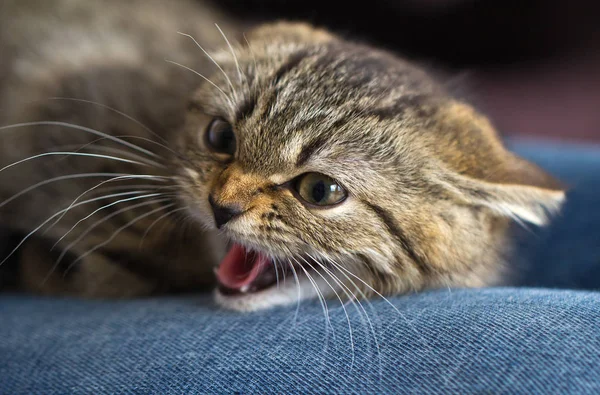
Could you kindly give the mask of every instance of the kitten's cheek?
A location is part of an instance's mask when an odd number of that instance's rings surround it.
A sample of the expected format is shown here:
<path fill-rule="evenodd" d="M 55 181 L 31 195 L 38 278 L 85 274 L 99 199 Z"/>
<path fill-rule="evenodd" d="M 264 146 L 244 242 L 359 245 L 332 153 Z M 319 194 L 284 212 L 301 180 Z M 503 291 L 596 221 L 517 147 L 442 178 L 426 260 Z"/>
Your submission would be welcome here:
<path fill-rule="evenodd" d="M 216 228 L 211 208 L 208 202 L 208 192 L 203 188 L 192 188 L 194 189 L 184 188 L 179 195 L 179 198 L 185 206 L 192 217 L 198 222 L 211 228 Z"/>
<path fill-rule="evenodd" d="M 261 236 L 260 227 L 260 222 L 254 214 L 250 213 L 245 213 L 226 224 L 228 225 L 222 228 L 227 233 L 234 236 L 244 237 L 253 236 Z"/>
<path fill-rule="evenodd" d="M 361 211 L 359 206 L 357 207 L 356 201 L 349 196 L 344 201 L 339 204 L 333 206 L 327 207 L 317 208 L 309 207 L 308 209 L 313 215 L 328 218 L 353 217 L 361 218 L 358 214 Z"/>

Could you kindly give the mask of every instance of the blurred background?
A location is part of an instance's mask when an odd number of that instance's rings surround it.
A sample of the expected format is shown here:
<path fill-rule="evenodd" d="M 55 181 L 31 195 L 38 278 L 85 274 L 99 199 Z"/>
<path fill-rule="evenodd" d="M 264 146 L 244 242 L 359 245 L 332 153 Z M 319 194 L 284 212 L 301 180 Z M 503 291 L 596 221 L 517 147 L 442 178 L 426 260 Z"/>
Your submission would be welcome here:
<path fill-rule="evenodd" d="M 459 87 L 461 95 L 491 117 L 497 127 L 505 136 L 538 137 L 600 143 L 600 2 L 580 0 L 565 1 L 545 0 L 370 0 L 364 1 L 306 0 L 221 0 L 217 4 L 240 16 L 258 21 L 279 18 L 309 21 L 354 38 L 370 42 L 423 62 L 449 73 L 452 84 Z"/>

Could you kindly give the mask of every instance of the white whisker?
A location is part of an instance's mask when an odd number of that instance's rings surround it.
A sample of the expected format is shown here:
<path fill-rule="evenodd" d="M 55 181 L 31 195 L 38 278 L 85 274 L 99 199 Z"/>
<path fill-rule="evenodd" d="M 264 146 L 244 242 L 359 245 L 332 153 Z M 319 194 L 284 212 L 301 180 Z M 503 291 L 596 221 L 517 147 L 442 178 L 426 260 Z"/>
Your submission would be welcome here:
<path fill-rule="evenodd" d="M 318 285 L 309 273 L 295 258 L 291 257 L 296 263 L 303 271 L 306 277 L 311 283 L 317 293 L 318 298 L 323 310 L 326 321 L 325 322 L 325 327 L 326 331 L 325 336 L 325 344 L 323 352 L 327 350 L 329 338 L 329 328 L 330 328 L 335 341 L 335 331 L 330 319 L 329 311 L 327 303 L 324 296 L 321 291 Z"/>
<path fill-rule="evenodd" d="M 118 157 L 99 154 L 85 153 L 80 153 L 64 151 L 57 151 L 53 152 L 49 152 L 36 155 L 14 162 L 4 167 L 0 168 L 0 172 L 5 170 L 28 161 L 43 157 L 59 155 L 91 157 L 95 158 L 108 159 L 128 163 L 137 164 L 145 166 L 149 166 L 148 164 L 136 161 L 126 159 Z"/>
<path fill-rule="evenodd" d="M 305 257 L 300 256 L 301 259 L 315 272 L 323 279 L 332 290 L 337 298 L 340 302 L 343 310 L 345 314 L 349 330 L 349 338 L 351 346 L 351 352 L 352 354 L 350 371 L 353 368 L 355 360 L 355 348 L 353 336 L 353 332 L 350 319 L 344 303 L 339 295 L 335 289 L 319 271 L 304 258 Z M 344 288 L 343 284 L 330 272 L 321 264 L 318 261 L 311 257 L 316 264 L 327 272 L 332 279 L 337 283 L 337 285 L 342 287 L 342 290 L 353 304 L 355 303 L 353 299 L 349 294 Z M 356 309 L 358 310 L 360 314 L 360 310 Z"/>
<path fill-rule="evenodd" d="M 344 269 L 343 265 L 339 264 L 334 261 L 333 261 L 327 257 L 324 257 L 340 270 L 342 270 L 346 272 L 358 280 L 367 287 L 371 291 L 377 295 L 390 305 L 400 316 L 404 316 L 389 300 L 364 281 L 359 277 L 345 268 Z M 363 292 L 362 296 L 366 299 L 367 299 Z"/>
<path fill-rule="evenodd" d="M 54 146 L 53 149 L 70 150 L 75 150 L 72 152 L 77 153 L 87 149 L 91 150 L 95 150 L 101 152 L 105 152 L 113 154 L 118 154 L 123 156 L 127 156 L 132 159 L 142 162 L 148 165 L 160 168 L 164 168 L 168 167 L 161 163 L 157 162 L 147 158 L 125 150 L 113 147 L 108 147 L 104 146 L 94 145 L 97 141 L 104 139 L 105 138 L 101 138 L 89 143 L 83 145 L 77 144 L 64 145 L 58 146 Z M 69 158 L 66 155 L 63 159 Z"/>
<path fill-rule="evenodd" d="M 122 199 L 112 202 L 97 209 L 83 218 L 79 220 L 61 237 L 55 242 L 51 248 L 52 250 L 71 232 L 82 222 L 93 216 L 95 214 L 105 209 L 121 203 L 150 197 L 154 197 L 164 195 L 161 193 L 153 193 L 139 196 L 135 196 L 130 198 Z"/>
<path fill-rule="evenodd" d="M 117 229 L 108 239 L 89 250 L 85 253 L 79 256 L 69 265 L 65 271 L 65 274 L 78 262 L 85 258 L 87 256 L 111 242 L 119 233 L 136 222 L 153 214 L 159 211 L 166 209 L 175 205 L 174 203 L 159 207 L 158 208 L 150 211 L 135 218 L 131 221 Z"/>
<path fill-rule="evenodd" d="M 235 63 L 238 73 L 239 81 L 241 86 L 243 84 L 242 75 L 241 69 L 236 55 L 234 50 L 231 44 L 226 36 L 222 30 L 216 22 L 215 24 L 216 28 L 217 28 L 227 44 L 229 48 Z"/>
<path fill-rule="evenodd" d="M 278 290 L 280 285 L 279 282 L 279 276 L 277 264 L 277 260 L 274 256 L 271 260 L 274 267 L 275 272 L 276 276 L 276 286 Z"/>
<path fill-rule="evenodd" d="M 236 92 L 234 86 L 231 81 L 229 77 L 225 72 L 218 62 L 202 47 L 194 37 L 188 34 L 180 32 L 176 32 L 181 35 L 182 35 L 191 39 L 195 44 L 215 65 L 221 72 L 224 76 L 230 87 L 234 96 L 234 98 L 237 98 Z"/>
<path fill-rule="evenodd" d="M 45 233 L 59 222 L 73 205 L 84 195 L 107 183 L 116 181 L 134 179 L 149 179 L 155 181 L 162 182 L 166 182 L 168 179 L 168 177 L 157 176 L 147 175 L 113 174 L 117 176 L 107 180 L 103 181 L 88 189 L 75 198 L 71 204 L 63 214 L 51 225 L 46 229 L 44 233 Z"/>
<path fill-rule="evenodd" d="M 140 250 L 142 247 L 145 239 L 148 234 L 153 227 L 159 222 L 166 217 L 180 211 L 188 209 L 188 207 L 180 207 L 182 208 L 178 208 L 171 210 L 160 216 L 154 221 L 151 224 L 146 230 L 143 235 L 138 247 Z"/>
<path fill-rule="evenodd" d="M 292 270 L 293 276 L 294 276 L 297 288 L 297 304 L 295 313 L 294 318 L 294 323 L 296 323 L 298 314 L 299 313 L 300 301 L 302 297 L 302 294 L 300 282 L 296 271 L 292 263 L 288 261 L 288 265 Z"/>
<path fill-rule="evenodd" d="M 57 216 L 61 214 L 69 208 L 64 209 L 59 211 L 48 218 L 38 226 L 26 235 L 8 255 L 0 262 L 0 266 L 14 254 L 30 237 L 38 231 L 45 225 Z M 80 202 L 73 207 L 78 206 L 108 198 L 129 195 L 138 193 L 142 193 L 145 191 L 130 191 L 132 192 L 127 192 L 108 195 L 98 197 Z"/>
<path fill-rule="evenodd" d="M 157 137 L 165 143 L 168 143 L 164 138 L 155 132 L 141 122 L 123 112 L 102 103 L 97 102 L 89 100 L 75 98 L 61 97 L 51 97 L 47 100 L 58 100 L 71 101 L 92 104 L 109 110 L 126 118 L 130 120 L 142 128 L 149 133 Z"/>
<path fill-rule="evenodd" d="M 329 310 L 325 298 L 316 282 L 308 272 L 298 261 L 298 260 L 293 257 L 292 258 L 295 262 L 303 271 L 313 286 L 316 292 L 322 307 L 325 316 L 326 322 L 331 329 L 335 337 L 334 329 L 330 319 Z"/>
<path fill-rule="evenodd" d="M 347 273 L 358 280 L 370 290 L 384 300 L 398 315 L 413 331 L 419 338 L 424 346 L 430 347 L 427 341 L 418 331 L 401 311 L 392 304 L 389 300 L 359 277 L 338 263 L 325 256 L 326 259 L 343 274 L 348 278 L 343 272 Z M 355 286 L 365 300 L 369 300 L 359 287 Z"/>
<path fill-rule="evenodd" d="M 287 277 L 284 264 L 281 260 L 278 260 L 279 266 L 281 270 L 283 277 L 283 283 L 285 287 Z"/>
<path fill-rule="evenodd" d="M 376 348 L 378 357 L 379 369 L 379 373 L 381 377 L 383 370 L 380 347 L 379 343 L 374 326 L 366 310 L 360 301 L 357 298 L 358 305 L 364 314 L 364 316 L 366 319 L 375 343 Z M 361 295 L 368 301 L 364 294 L 360 288 L 356 286 L 356 284 L 352 281 L 346 276 L 346 277 L 354 286 Z M 336 269 L 337 267 L 338 271 L 341 265 L 329 259 L 328 259 Z"/>
<path fill-rule="evenodd" d="M 248 46 L 250 52 L 253 59 L 254 67 L 253 79 L 254 83 L 255 83 L 258 77 L 258 69 L 256 57 L 251 45 L 248 40 L 244 32 L 243 36 Z"/>
<path fill-rule="evenodd" d="M 164 199 L 157 199 L 146 202 L 139 203 L 132 206 L 129 206 L 112 213 L 101 219 L 95 222 L 83 232 L 79 236 L 79 237 L 65 247 L 57 259 L 53 267 L 47 277 L 48 279 L 52 272 L 56 269 L 66 254 L 77 244 L 82 240 L 93 230 L 98 226 L 112 218 L 127 211 L 136 209 L 137 208 L 163 202 L 170 200 L 171 199 L 166 198 Z"/>
<path fill-rule="evenodd" d="M 165 145 L 151 139 L 145 137 L 132 135 L 116 135 L 112 137 L 122 139 L 124 138 L 141 140 L 160 147 L 165 149 L 172 153 L 176 156 L 188 160 L 183 155 L 175 151 L 169 147 Z M 81 150 L 88 146 L 103 140 L 107 139 L 106 137 L 102 137 L 81 146 Z M 163 160 L 157 153 L 156 158 Z"/>
<path fill-rule="evenodd" d="M 118 135 L 114 137 L 123 138 L 136 139 L 148 142 L 149 143 L 156 145 L 167 150 L 172 153 L 177 157 L 187 159 L 185 156 L 165 145 L 155 141 L 151 139 L 140 136 L 130 135 Z"/>
<path fill-rule="evenodd" d="M 0 127 L 0 131 L 10 129 L 16 128 L 20 128 L 32 126 L 61 126 L 67 128 L 79 130 L 88 133 L 104 137 L 108 139 L 119 143 L 133 149 L 146 154 L 153 157 L 159 157 L 155 153 L 123 140 L 105 133 L 86 127 L 65 122 L 53 121 L 39 121 L 37 122 L 32 122 L 18 123 L 10 125 Z"/>
<path fill-rule="evenodd" d="M 134 185 L 124 185 L 108 187 L 101 188 L 94 190 L 94 193 L 101 193 L 109 191 L 113 191 L 127 189 L 133 188 L 131 187 L 148 189 L 153 190 L 176 189 L 179 187 L 172 185 L 160 186 L 149 184 L 136 184 Z"/>
<path fill-rule="evenodd" d="M 179 63 L 166 59 L 164 60 L 168 62 L 183 68 L 194 73 L 195 74 L 199 76 L 209 83 L 219 91 L 224 96 L 233 111 L 235 107 L 234 103 L 230 98 L 222 89 L 209 79 L 200 73 L 195 70 L 192 69 Z"/>
<path fill-rule="evenodd" d="M 0 208 L 6 205 L 21 196 L 25 194 L 34 189 L 50 183 L 64 180 L 80 178 L 106 177 L 111 177 L 117 175 L 124 175 L 126 174 L 112 173 L 81 173 L 79 174 L 74 174 L 56 177 L 46 180 L 37 183 L 23 190 L 0 203 Z"/>

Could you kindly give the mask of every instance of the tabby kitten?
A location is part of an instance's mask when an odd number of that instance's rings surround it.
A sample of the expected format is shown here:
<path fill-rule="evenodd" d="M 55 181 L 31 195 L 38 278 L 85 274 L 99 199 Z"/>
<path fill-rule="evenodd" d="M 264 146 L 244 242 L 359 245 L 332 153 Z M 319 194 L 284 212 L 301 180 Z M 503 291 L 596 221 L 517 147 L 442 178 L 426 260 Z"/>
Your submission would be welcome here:
<path fill-rule="evenodd" d="M 390 295 L 436 287 L 477 287 L 499 283 L 506 275 L 503 264 L 510 247 L 509 225 L 514 221 L 543 225 L 565 198 L 556 182 L 537 167 L 507 151 L 486 118 L 454 97 L 420 68 L 392 54 L 349 41 L 304 24 L 280 23 L 258 26 L 242 36 L 239 26 L 197 2 L 136 1 L 132 2 L 22 1 L 7 1 L 0 10 L 0 51 L 9 55 L 0 66 L 1 150 L 0 167 L 12 166 L 0 171 L 0 224 L 27 237 L 13 252 L 18 256 L 20 285 L 39 292 L 104 297 L 121 297 L 194 290 L 213 284 L 216 276 L 218 303 L 237 310 L 254 310 L 321 295 L 351 298 Z"/>

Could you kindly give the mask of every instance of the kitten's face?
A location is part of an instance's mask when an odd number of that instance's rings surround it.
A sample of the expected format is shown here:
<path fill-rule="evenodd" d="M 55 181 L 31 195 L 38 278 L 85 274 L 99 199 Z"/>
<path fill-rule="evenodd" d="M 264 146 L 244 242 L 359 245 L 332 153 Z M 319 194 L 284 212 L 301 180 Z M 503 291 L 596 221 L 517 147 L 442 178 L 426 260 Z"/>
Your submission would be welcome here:
<path fill-rule="evenodd" d="M 234 242 L 216 274 L 220 282 L 219 300 L 228 307 L 246 310 L 293 302 L 299 297 L 314 297 L 318 290 L 327 296 L 336 292 L 343 297 L 399 293 L 434 286 L 481 286 L 495 281 L 499 271 L 499 250 L 503 248 L 508 216 L 542 223 L 544 209 L 558 205 L 563 193 L 529 185 L 529 178 L 543 179 L 540 171 L 505 152 L 488 123 L 466 106 L 453 101 L 419 69 L 388 54 L 345 42 L 302 25 L 276 25 L 263 28 L 250 37 L 250 48 L 236 49 L 236 62 L 228 52 L 216 56 L 224 72 L 217 70 L 194 96 L 178 149 L 191 160 L 180 164 L 182 197 L 199 220 L 220 231 Z"/>

